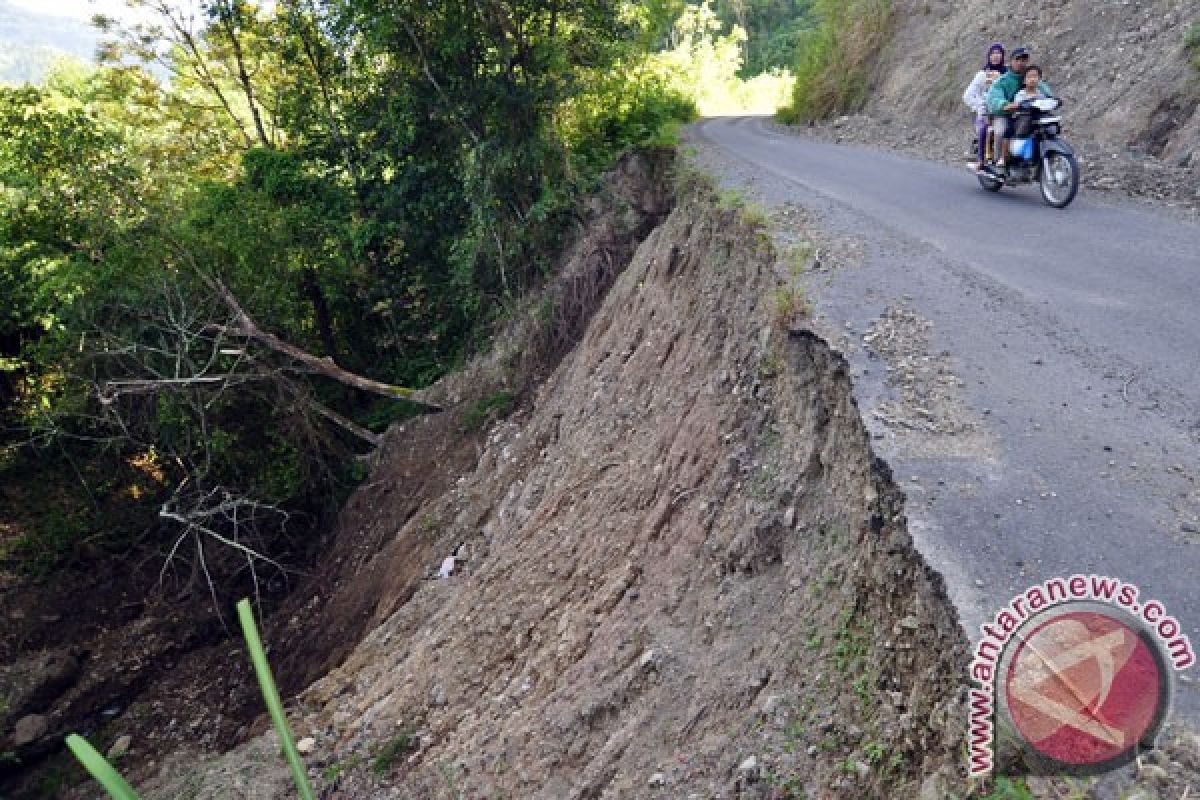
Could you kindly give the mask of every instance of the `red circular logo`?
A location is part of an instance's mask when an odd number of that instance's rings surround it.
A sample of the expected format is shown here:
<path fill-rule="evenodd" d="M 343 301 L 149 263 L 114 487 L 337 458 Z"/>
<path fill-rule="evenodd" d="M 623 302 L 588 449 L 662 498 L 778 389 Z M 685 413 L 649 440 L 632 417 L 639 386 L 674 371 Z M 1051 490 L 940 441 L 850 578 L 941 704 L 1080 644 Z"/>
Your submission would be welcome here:
<path fill-rule="evenodd" d="M 1008 712 L 1019 735 L 1035 754 L 1065 769 L 1107 769 L 1133 757 L 1142 741 L 1153 738 L 1165 714 L 1168 691 L 1168 674 L 1159 649 L 1133 626 L 1107 612 L 1089 609 L 1060 612 L 1017 634 L 1005 676 L 1004 691 Z"/>

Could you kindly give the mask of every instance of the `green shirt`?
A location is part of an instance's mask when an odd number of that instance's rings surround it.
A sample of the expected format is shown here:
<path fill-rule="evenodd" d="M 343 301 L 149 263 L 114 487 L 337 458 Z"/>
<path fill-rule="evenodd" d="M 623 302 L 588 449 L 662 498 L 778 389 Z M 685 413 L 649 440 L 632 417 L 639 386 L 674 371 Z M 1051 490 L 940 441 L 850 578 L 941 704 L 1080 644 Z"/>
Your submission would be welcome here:
<path fill-rule="evenodd" d="M 1003 107 L 1012 101 L 1023 86 L 1023 76 L 1011 69 L 999 78 L 993 85 L 986 96 L 986 105 L 990 113 L 1008 116 L 1010 112 L 1004 111 Z M 1039 91 L 1049 97 L 1054 96 L 1048 84 L 1044 81 L 1039 81 Z"/>

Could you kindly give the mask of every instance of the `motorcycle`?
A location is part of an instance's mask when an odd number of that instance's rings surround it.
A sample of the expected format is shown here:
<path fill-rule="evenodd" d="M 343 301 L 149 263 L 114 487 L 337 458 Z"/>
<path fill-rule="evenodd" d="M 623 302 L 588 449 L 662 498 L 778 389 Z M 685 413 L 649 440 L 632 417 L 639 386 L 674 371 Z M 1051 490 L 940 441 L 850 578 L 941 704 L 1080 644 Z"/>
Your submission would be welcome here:
<path fill-rule="evenodd" d="M 1012 120 L 1013 137 L 996 143 L 996 147 L 1007 147 L 1006 167 L 996 167 L 994 152 L 989 153 L 989 157 L 976 174 L 980 184 L 986 191 L 997 192 L 1003 187 L 1039 182 L 1043 200 L 1052 207 L 1064 208 L 1071 203 L 1077 192 L 1080 180 L 1078 162 L 1070 145 L 1059 137 L 1062 117 L 1051 113 L 1060 107 L 1061 101 L 1056 98 L 1038 98 L 1022 101 Z"/>

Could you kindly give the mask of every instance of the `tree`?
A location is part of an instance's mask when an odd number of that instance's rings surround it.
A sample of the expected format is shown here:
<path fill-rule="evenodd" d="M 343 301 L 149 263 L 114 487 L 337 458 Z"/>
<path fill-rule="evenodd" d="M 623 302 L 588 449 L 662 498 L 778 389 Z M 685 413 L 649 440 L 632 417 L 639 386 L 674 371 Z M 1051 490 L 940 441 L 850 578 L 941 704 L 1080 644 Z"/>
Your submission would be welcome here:
<path fill-rule="evenodd" d="M 168 71 L 172 78 L 174 98 L 197 112 L 219 112 L 242 147 L 277 148 L 282 142 L 283 132 L 278 122 L 279 100 L 277 89 L 281 63 L 266 42 L 269 36 L 260 8 L 247 0 L 194 0 L 190 5 L 168 0 L 131 0 L 131 6 L 153 13 L 154 22 L 141 22 L 123 27 L 114 19 L 98 14 L 93 21 L 109 37 L 101 50 L 101 62 L 116 66 L 132 56 L 148 64 L 156 64 Z"/>

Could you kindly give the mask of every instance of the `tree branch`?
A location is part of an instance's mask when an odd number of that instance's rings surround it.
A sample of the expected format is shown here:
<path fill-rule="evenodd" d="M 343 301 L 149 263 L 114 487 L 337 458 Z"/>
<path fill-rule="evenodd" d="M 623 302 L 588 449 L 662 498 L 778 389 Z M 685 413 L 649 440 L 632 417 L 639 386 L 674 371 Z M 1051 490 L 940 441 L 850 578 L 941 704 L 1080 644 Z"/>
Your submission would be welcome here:
<path fill-rule="evenodd" d="M 420 405 L 429 411 L 442 411 L 440 407 L 424 402 L 417 390 L 384 383 L 353 373 L 338 366 L 329 359 L 320 358 L 284 341 L 272 333 L 262 330 L 244 310 L 232 292 L 219 280 L 204 275 L 200 276 L 225 303 L 233 314 L 236 324 L 235 328 L 226 329 L 227 333 L 254 340 L 274 351 L 288 356 L 304 365 L 314 372 L 361 390 L 388 397 L 405 399 Z"/>

